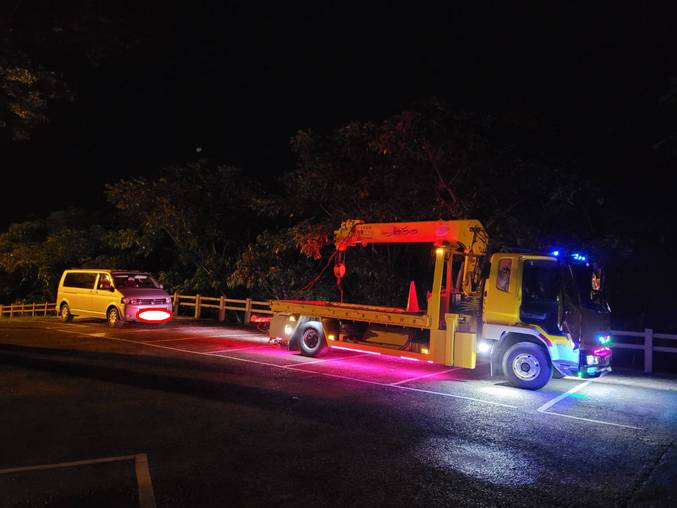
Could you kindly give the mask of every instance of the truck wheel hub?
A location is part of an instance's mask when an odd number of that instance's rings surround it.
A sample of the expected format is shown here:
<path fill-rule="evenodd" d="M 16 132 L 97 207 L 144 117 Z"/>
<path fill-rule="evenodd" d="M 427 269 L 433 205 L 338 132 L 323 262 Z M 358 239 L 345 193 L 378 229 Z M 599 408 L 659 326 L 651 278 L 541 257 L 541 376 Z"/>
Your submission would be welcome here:
<path fill-rule="evenodd" d="M 522 353 L 516 356 L 513 361 L 513 371 L 516 376 L 522 380 L 528 381 L 536 378 L 540 373 L 540 365 L 538 361 L 533 355 Z"/>

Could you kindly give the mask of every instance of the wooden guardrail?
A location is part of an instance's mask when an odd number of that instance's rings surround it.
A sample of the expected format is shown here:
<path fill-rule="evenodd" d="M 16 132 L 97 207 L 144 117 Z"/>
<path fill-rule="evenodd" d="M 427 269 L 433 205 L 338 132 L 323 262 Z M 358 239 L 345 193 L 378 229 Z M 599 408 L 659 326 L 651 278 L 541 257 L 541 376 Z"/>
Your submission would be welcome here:
<path fill-rule="evenodd" d="M 638 332 L 619 330 L 611 330 L 611 334 L 614 340 L 612 348 L 642 350 L 644 358 L 644 373 L 653 373 L 653 356 L 654 352 L 658 352 L 677 353 L 677 347 L 672 347 L 655 345 L 655 339 L 666 341 L 673 341 L 677 340 L 677 335 L 671 334 L 654 333 L 653 329 L 646 328 L 643 332 Z M 631 337 L 635 339 L 643 339 L 638 343 L 618 342 L 618 337 Z"/>
<path fill-rule="evenodd" d="M 26 317 L 28 314 L 32 317 L 39 316 L 46 316 L 52 313 L 56 313 L 56 303 L 44 302 L 42 303 L 18 304 L 4 305 L 0 305 L 0 318 Z"/>
<path fill-rule="evenodd" d="M 192 319 L 199 319 L 203 317 L 203 309 L 217 310 L 217 321 L 225 321 L 227 311 L 243 312 L 243 323 L 249 324 L 253 314 L 266 315 L 272 315 L 270 308 L 270 301 L 266 300 L 242 299 L 196 295 L 183 295 L 176 293 L 172 297 L 174 314 L 179 315 L 182 307 L 193 308 Z M 647 328 L 642 332 L 619 330 L 610 330 L 614 340 L 613 348 L 639 350 L 643 351 L 644 359 L 644 373 L 653 373 L 653 355 L 658 352 L 669 353 L 677 353 L 677 348 L 663 345 L 656 345 L 656 340 L 663 341 L 677 341 L 677 334 L 654 333 L 653 329 Z M 0 318 L 29 317 L 41 317 L 57 313 L 56 304 L 48 302 L 39 303 L 0 305 Z M 621 337 L 630 338 L 636 342 L 619 342 Z"/>
<path fill-rule="evenodd" d="M 272 315 L 274 313 L 270 309 L 270 302 L 266 300 L 240 299 L 227 298 L 223 296 L 217 297 L 211 297 L 199 295 L 183 295 L 176 293 L 172 296 L 173 304 L 173 311 L 175 315 L 179 315 L 181 307 L 194 308 L 193 319 L 201 319 L 203 309 L 213 309 L 218 311 L 217 316 L 218 321 L 224 321 L 226 316 L 226 311 L 234 311 L 243 313 L 243 321 L 246 325 L 250 323 L 252 314 Z"/>

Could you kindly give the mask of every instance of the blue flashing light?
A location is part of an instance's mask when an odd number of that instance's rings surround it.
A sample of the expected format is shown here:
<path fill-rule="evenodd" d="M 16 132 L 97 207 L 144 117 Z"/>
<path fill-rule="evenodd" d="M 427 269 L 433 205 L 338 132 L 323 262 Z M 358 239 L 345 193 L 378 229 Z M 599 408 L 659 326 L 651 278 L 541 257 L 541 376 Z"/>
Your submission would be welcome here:
<path fill-rule="evenodd" d="M 551 252 L 551 255 L 557 257 L 560 255 L 560 251 L 559 250 L 555 250 Z"/>
<path fill-rule="evenodd" d="M 611 337 L 608 335 L 605 336 L 601 335 L 598 338 L 598 342 L 603 345 L 608 345 L 610 342 Z"/>
<path fill-rule="evenodd" d="M 587 261 L 587 256 L 579 254 L 580 253 L 574 252 L 576 253 L 572 253 L 571 256 L 575 261 L 580 261 L 584 262 Z"/>

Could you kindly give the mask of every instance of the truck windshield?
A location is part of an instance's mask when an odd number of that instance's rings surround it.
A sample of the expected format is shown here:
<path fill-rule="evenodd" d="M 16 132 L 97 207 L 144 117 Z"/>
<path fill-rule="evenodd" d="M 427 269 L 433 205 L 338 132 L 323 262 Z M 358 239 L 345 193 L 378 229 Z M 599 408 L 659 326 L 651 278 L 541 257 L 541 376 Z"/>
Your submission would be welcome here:
<path fill-rule="evenodd" d="M 160 284 L 149 274 L 129 273 L 113 273 L 116 288 L 123 288 L 127 287 L 138 288 L 160 288 Z"/>

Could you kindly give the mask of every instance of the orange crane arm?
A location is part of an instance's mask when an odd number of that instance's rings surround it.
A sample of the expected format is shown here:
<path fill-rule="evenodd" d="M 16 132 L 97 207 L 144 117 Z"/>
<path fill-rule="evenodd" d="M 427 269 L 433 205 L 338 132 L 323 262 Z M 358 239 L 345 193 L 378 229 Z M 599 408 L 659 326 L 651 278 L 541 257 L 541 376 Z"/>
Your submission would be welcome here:
<path fill-rule="evenodd" d="M 482 255 L 486 253 L 488 237 L 481 223 L 476 220 L 432 221 L 386 223 L 365 223 L 360 220 L 348 220 L 343 222 L 339 229 L 335 231 L 335 243 L 338 251 L 344 251 L 349 247 L 359 244 L 364 246 L 371 243 L 432 243 L 436 245 L 449 244 L 467 254 Z"/>

